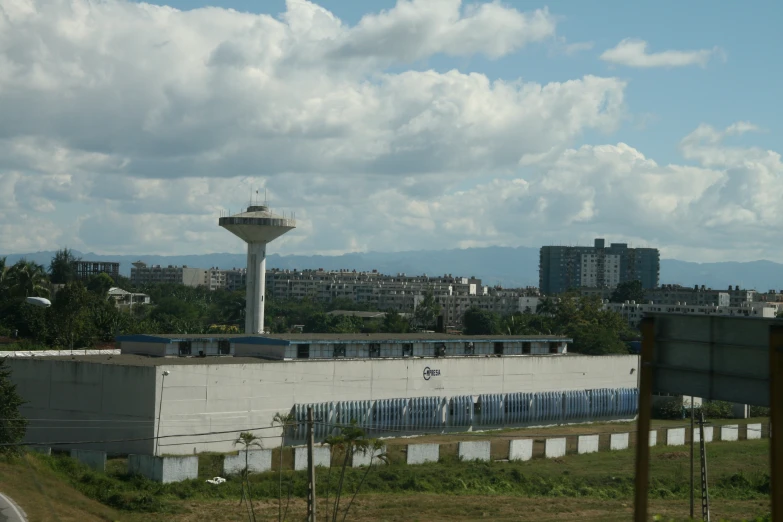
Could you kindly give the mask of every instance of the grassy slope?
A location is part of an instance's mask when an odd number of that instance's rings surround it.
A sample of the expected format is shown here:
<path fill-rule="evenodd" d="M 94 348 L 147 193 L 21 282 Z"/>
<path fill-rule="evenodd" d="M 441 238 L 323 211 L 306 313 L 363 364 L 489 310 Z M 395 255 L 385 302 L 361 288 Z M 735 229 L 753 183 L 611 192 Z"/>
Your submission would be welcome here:
<path fill-rule="evenodd" d="M 28 455 L 22 458 L 11 461 L 0 458 L 0 490 L 15 500 L 27 514 L 30 521 L 91 522 L 120 520 L 116 511 L 86 497 L 67 483 L 61 476 L 54 473 L 49 465 L 34 455 Z"/>

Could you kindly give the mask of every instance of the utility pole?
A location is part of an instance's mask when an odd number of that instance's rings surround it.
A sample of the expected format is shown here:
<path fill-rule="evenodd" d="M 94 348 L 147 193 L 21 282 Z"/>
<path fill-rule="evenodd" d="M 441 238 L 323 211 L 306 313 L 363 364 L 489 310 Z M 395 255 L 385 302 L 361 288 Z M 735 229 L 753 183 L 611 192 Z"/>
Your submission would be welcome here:
<path fill-rule="evenodd" d="M 700 448 L 701 470 L 702 500 L 702 521 L 710 522 L 708 486 L 707 477 L 707 460 L 704 433 L 704 415 L 702 410 L 700 417 L 699 427 L 700 431 Z"/>
<path fill-rule="evenodd" d="M 316 515 L 316 489 L 315 476 L 314 453 L 314 431 L 313 427 L 314 423 L 313 409 L 310 405 L 307 410 L 308 425 L 307 430 L 307 435 L 308 475 L 307 515 L 308 522 L 317 522 Z"/>
<path fill-rule="evenodd" d="M 694 424 L 694 397 L 691 395 L 690 402 L 690 438 L 691 436 L 690 445 L 690 518 L 693 519 L 694 515 L 694 441 L 695 437 Z"/>

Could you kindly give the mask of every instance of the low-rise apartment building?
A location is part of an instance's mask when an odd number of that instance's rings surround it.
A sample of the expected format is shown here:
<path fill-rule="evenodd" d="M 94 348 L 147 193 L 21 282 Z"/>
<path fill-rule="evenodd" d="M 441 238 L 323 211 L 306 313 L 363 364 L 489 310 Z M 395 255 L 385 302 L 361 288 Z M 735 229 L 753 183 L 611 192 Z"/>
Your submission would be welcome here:
<path fill-rule="evenodd" d="M 627 303 L 604 303 L 604 308 L 619 313 L 633 327 L 637 327 L 644 316 L 647 312 L 665 313 L 714 315 L 767 318 L 774 318 L 783 307 L 783 303 L 776 304 L 772 303 L 751 302 L 738 306 L 699 305 L 682 303 L 669 304 L 651 303 L 642 304 L 631 301 Z"/>
<path fill-rule="evenodd" d="M 140 286 L 151 284 L 159 284 L 166 283 L 181 284 L 194 287 L 199 286 L 209 286 L 209 277 L 208 270 L 204 269 L 189 267 L 185 265 L 181 266 L 167 265 L 169 266 L 153 265 L 149 265 L 142 261 L 132 263 L 130 280 L 133 285 Z"/>
<path fill-rule="evenodd" d="M 657 288 L 644 290 L 645 301 L 651 301 L 657 304 L 668 305 L 674 305 L 678 303 L 685 303 L 703 306 L 710 305 L 724 307 L 737 307 L 752 302 L 759 301 L 758 294 L 755 290 L 742 289 L 738 286 L 730 286 L 726 289 L 718 289 L 706 288 L 705 285 L 689 287 L 671 284 L 664 284 Z M 580 293 L 587 296 L 597 296 L 604 300 L 609 299 L 614 290 L 606 288 L 581 288 Z"/>

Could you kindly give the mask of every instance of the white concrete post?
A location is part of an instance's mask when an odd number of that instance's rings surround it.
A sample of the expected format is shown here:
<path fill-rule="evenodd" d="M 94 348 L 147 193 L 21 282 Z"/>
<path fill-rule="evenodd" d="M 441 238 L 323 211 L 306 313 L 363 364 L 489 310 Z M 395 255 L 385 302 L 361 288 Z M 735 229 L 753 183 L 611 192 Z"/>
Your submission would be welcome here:
<path fill-rule="evenodd" d="M 253 242 L 248 244 L 247 268 L 246 283 L 246 319 L 245 334 L 252 334 L 263 333 L 264 329 L 264 304 L 265 282 L 265 251 L 266 243 L 260 242 Z"/>

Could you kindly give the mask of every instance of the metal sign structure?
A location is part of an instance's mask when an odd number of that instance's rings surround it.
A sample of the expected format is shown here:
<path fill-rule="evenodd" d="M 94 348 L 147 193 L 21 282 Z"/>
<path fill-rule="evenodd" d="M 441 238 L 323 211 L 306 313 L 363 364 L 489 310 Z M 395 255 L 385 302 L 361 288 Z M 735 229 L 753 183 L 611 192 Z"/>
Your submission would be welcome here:
<path fill-rule="evenodd" d="M 638 441 L 645 441 L 649 432 L 653 392 L 701 397 L 710 400 L 719 400 L 770 407 L 771 420 L 770 429 L 771 434 L 783 433 L 783 320 L 680 314 L 648 314 L 641 323 L 642 338 L 639 393 Z M 649 444 L 636 444 L 635 522 L 647 522 L 649 472 Z M 783 437 L 770 437 L 772 520 L 783 520 Z"/>

